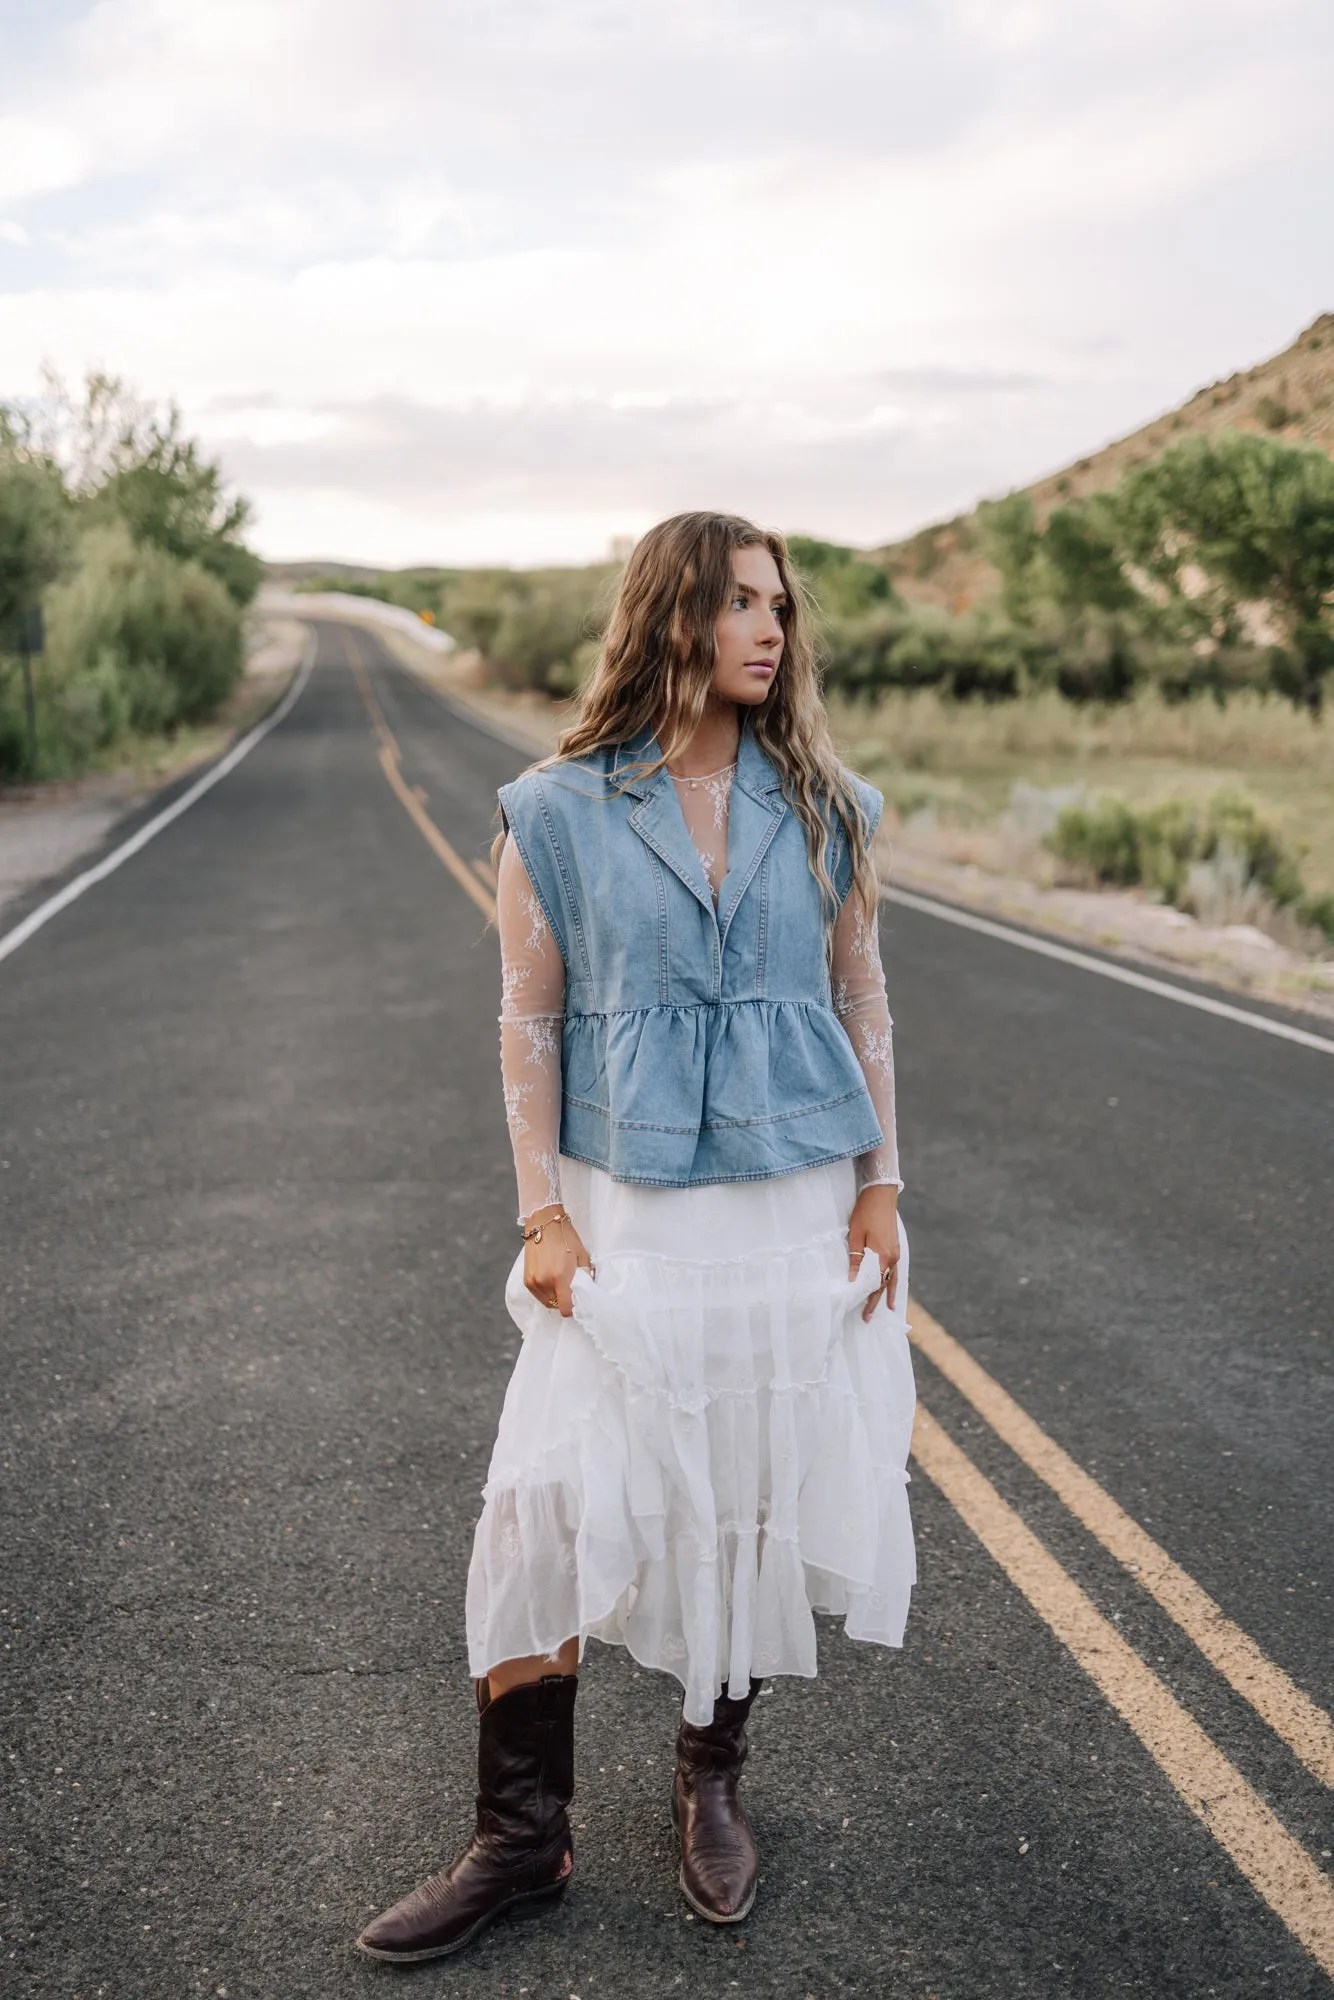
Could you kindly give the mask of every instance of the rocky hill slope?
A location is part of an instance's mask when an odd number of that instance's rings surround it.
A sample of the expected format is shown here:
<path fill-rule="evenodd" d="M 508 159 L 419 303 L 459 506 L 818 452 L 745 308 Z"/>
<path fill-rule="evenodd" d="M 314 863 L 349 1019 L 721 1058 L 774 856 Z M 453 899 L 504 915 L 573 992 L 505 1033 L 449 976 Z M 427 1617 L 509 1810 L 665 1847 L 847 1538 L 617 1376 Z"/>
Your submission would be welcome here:
<path fill-rule="evenodd" d="M 1040 520 L 1056 505 L 1110 488 L 1133 466 L 1152 458 L 1182 438 L 1230 429 L 1266 433 L 1294 443 L 1315 444 L 1334 457 L 1334 312 L 1320 315 L 1287 349 L 1265 361 L 1204 387 L 1180 407 L 1029 486 Z M 995 598 L 997 574 L 978 552 L 972 514 L 921 530 L 910 538 L 873 552 L 888 565 L 896 588 L 908 599 L 962 611 Z"/>

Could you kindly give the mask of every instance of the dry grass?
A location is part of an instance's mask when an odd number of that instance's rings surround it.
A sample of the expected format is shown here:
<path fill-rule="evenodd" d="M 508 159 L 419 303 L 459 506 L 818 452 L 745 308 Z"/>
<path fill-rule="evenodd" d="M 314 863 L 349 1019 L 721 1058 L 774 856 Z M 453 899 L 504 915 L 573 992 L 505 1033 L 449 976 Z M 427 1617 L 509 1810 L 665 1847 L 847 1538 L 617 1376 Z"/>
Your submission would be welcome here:
<path fill-rule="evenodd" d="M 993 762 L 996 758 L 1059 759 L 1093 766 L 1105 759 L 1154 759 L 1194 765 L 1272 767 L 1321 773 L 1334 785 L 1334 730 L 1274 696 L 1243 692 L 1221 707 L 1212 701 L 1169 703 L 1151 689 L 1124 703 L 1102 708 L 1073 704 L 1053 691 L 998 704 L 952 702 L 926 691 L 890 691 L 873 709 L 839 701 L 831 703 L 831 716 L 841 740 L 873 746 L 878 754 L 907 770 Z"/>
<path fill-rule="evenodd" d="M 1197 798 L 1226 787 L 1251 793 L 1283 838 L 1305 856 L 1303 873 L 1311 890 L 1334 891 L 1334 727 L 1328 719 L 1316 723 L 1275 697 L 1243 693 L 1221 709 L 1211 702 L 1166 703 L 1152 690 L 1112 709 L 1079 708 L 1050 693 L 1004 704 L 953 704 L 927 692 L 891 693 L 872 710 L 839 701 L 831 705 L 831 719 L 843 756 L 880 786 L 901 819 L 927 809 L 943 822 L 980 835 L 999 826 L 1010 813 L 1015 786 L 1119 792 L 1142 804 L 1173 794 Z"/>

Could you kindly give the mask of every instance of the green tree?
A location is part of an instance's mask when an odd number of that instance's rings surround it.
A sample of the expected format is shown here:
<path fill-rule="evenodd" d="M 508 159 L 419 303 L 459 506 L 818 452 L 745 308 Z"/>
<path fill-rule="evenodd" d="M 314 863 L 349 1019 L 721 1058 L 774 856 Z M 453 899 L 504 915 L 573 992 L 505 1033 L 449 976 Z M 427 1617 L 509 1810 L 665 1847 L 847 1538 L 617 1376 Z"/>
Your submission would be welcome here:
<path fill-rule="evenodd" d="M 1320 451 L 1250 434 L 1229 432 L 1181 441 L 1155 462 L 1131 472 L 1116 493 L 1116 506 L 1129 554 L 1171 596 L 1189 597 L 1192 567 L 1205 575 L 1224 605 L 1266 602 L 1281 622 L 1292 662 L 1290 692 L 1314 713 L 1321 709 L 1325 679 L 1334 665 L 1334 639 L 1329 616 L 1334 589 L 1334 464 Z"/>
<path fill-rule="evenodd" d="M 220 466 L 204 457 L 196 440 L 183 434 L 179 412 L 173 405 L 164 420 L 154 417 L 143 432 L 125 431 L 117 440 L 112 464 L 93 501 L 98 511 L 122 518 L 135 538 L 185 562 L 195 562 L 217 578 L 237 605 L 245 605 L 253 598 L 263 575 L 263 563 L 241 540 L 252 513 L 246 498 L 226 495 Z"/>
<path fill-rule="evenodd" d="M 1125 573 L 1123 544 L 1116 515 L 1100 497 L 1087 501 L 1074 501 L 1053 510 L 1039 539 L 1040 561 L 1052 598 L 1070 613 L 1092 609 L 1112 614 L 1142 603 L 1142 595 Z"/>
<path fill-rule="evenodd" d="M 136 540 L 123 522 L 91 527 L 82 539 L 78 567 L 49 593 L 47 681 L 52 710 L 65 734 L 87 754 L 111 744 L 125 731 L 158 732 L 200 719 L 212 711 L 238 681 L 243 668 L 243 614 L 220 580 L 197 563 L 183 562 L 147 542 Z"/>
<path fill-rule="evenodd" d="M 788 538 L 788 549 L 794 565 L 814 596 L 820 612 L 829 619 L 854 619 L 898 601 L 885 565 L 849 547 L 795 534 Z"/>
<path fill-rule="evenodd" d="M 219 579 L 236 605 L 251 601 L 263 576 L 263 563 L 243 542 L 252 511 L 247 499 L 228 493 L 220 465 L 206 456 L 197 440 L 186 434 L 179 409 L 172 403 L 162 411 L 138 398 L 120 379 L 96 372 L 88 375 L 80 395 L 73 394 L 56 374 L 46 373 L 45 394 L 27 420 L 43 436 L 48 457 L 66 467 L 68 484 L 82 512 L 98 523 L 121 519 L 136 539 L 182 561 L 194 562 Z"/>
<path fill-rule="evenodd" d="M 59 575 L 67 559 L 71 540 L 71 512 L 69 497 L 58 466 L 33 445 L 21 420 L 0 406 L 0 653 L 10 649 L 12 629 L 19 614 L 40 602 L 44 590 Z"/>
<path fill-rule="evenodd" d="M 1025 492 L 1014 492 L 997 501 L 982 502 L 977 511 L 985 552 L 1000 574 L 1002 603 L 1008 616 L 1020 624 L 1029 621 L 1040 586 L 1039 561 L 1042 541 L 1031 496 Z"/>

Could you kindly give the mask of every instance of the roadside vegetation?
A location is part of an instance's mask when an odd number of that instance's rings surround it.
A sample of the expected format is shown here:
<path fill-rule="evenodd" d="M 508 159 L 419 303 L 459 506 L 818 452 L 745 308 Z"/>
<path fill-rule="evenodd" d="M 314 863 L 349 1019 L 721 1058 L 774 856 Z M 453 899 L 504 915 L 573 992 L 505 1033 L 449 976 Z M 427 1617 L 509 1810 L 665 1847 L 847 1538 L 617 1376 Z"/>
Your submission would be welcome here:
<path fill-rule="evenodd" d="M 350 579 L 336 571 L 304 575 L 295 582 L 297 591 L 339 591 L 397 604 L 445 628 L 464 650 L 476 654 L 489 681 L 509 691 L 529 690 L 558 699 L 576 692 L 591 664 L 619 565 L 608 563 L 585 567 L 524 570 L 497 568 L 392 571 Z"/>
<path fill-rule="evenodd" d="M 1274 692 L 1318 716 L 1334 661 L 1334 463 L 1321 451 L 1241 432 L 1181 441 L 1104 493 L 1058 505 L 1040 520 L 1031 494 L 1021 492 L 979 507 L 971 525 L 955 524 L 954 542 L 966 537 L 984 556 L 989 595 L 954 612 L 898 595 L 857 619 L 835 610 L 830 620 L 830 684 L 848 695 L 873 697 L 887 688 L 932 686 L 958 699 L 1005 702 L 1053 688 L 1072 702 L 1117 703 L 1148 687 L 1170 701 L 1205 695 L 1220 701 L 1241 690 Z"/>
<path fill-rule="evenodd" d="M 55 380 L 32 406 L 0 406 L 0 779 L 64 776 L 134 755 L 147 740 L 172 735 L 213 715 L 238 685 L 244 666 L 244 613 L 263 576 L 263 565 L 244 543 L 248 504 L 226 493 L 219 468 L 183 430 L 177 410 L 160 411 L 140 402 L 117 381 L 95 374 L 76 398 Z M 31 659 L 31 709 L 22 671 L 22 653 L 40 635 L 33 614 L 40 612 L 42 648 Z"/>
<path fill-rule="evenodd" d="M 1039 511 L 1026 492 L 981 507 L 968 530 L 985 558 L 989 597 L 959 612 L 908 597 L 886 557 L 794 535 L 789 546 L 818 606 L 833 724 L 845 756 L 884 788 L 898 829 L 910 839 L 1007 828 L 1009 866 L 1059 868 L 1060 880 L 1132 886 L 1197 914 L 1303 928 L 1309 950 L 1334 937 L 1334 733 L 1326 712 L 1334 658 L 1334 465 L 1321 449 L 1252 433 L 1181 438 L 1107 490 Z M 299 588 L 357 589 L 425 613 L 455 636 L 484 686 L 556 702 L 575 693 L 593 657 L 617 567 L 609 563 L 584 569 L 432 571 L 302 578 Z"/>

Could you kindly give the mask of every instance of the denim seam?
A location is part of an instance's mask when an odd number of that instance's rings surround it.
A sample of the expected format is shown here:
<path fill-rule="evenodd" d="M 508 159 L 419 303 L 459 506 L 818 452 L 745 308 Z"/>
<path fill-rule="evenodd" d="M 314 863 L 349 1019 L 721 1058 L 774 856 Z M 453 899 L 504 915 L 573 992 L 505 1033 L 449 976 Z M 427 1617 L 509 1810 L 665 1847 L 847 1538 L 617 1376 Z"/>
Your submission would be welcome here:
<path fill-rule="evenodd" d="M 507 835 L 513 839 L 531 887 L 539 902 L 562 957 L 568 968 L 569 952 L 565 930 L 551 906 L 542 878 L 542 871 L 535 867 L 526 834 L 506 806 L 504 794 L 513 788 L 505 786 L 499 794 L 502 818 Z"/>
<path fill-rule="evenodd" d="M 712 1012 L 722 1009 L 737 1009 L 756 1005 L 793 1007 L 832 1015 L 832 1007 L 826 998 L 800 998 L 765 994 L 694 1001 L 677 1001 L 645 1003 L 629 1007 L 606 1009 L 567 1010 L 565 1018 L 567 1022 L 579 1020 L 618 1020 L 637 1015 L 646 1015 L 658 1012 L 664 1006 L 675 1012 Z"/>
<path fill-rule="evenodd" d="M 720 1185 L 780 1178 L 805 1171 L 811 1167 L 833 1164 L 843 1160 L 857 1158 L 864 1149 L 847 1148 L 825 1154 L 787 1166 L 708 1175 L 698 1180 L 682 1181 L 661 1176 L 612 1173 L 605 1160 L 571 1150 L 563 1146 L 561 1150 L 562 1156 L 599 1169 L 619 1184 L 653 1186 L 668 1189 L 690 1186 Z"/>
<path fill-rule="evenodd" d="M 638 1120 L 612 1119 L 610 1108 L 567 1092 L 565 1102 L 593 1114 L 606 1121 L 614 1132 L 655 1132 L 667 1135 L 688 1135 L 699 1132 L 745 1130 L 788 1123 L 835 1109 L 853 1100 L 862 1100 L 865 1086 L 845 1092 L 834 1098 L 757 1118 L 709 1120 L 680 1125 Z"/>
<path fill-rule="evenodd" d="M 574 891 L 574 886 L 558 836 L 555 823 L 540 783 L 534 781 L 533 791 L 552 851 L 570 913 L 573 929 L 578 941 L 580 955 L 586 977 L 592 981 L 592 969 L 578 901 Z"/>

